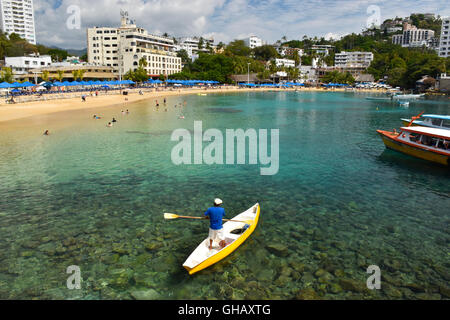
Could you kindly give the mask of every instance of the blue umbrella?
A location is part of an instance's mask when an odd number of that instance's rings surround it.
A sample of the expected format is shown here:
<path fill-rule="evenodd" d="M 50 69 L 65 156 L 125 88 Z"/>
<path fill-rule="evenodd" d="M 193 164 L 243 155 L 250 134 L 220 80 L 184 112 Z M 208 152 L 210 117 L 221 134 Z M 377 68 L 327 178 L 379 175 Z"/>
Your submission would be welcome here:
<path fill-rule="evenodd" d="M 35 86 L 35 85 L 27 81 L 23 83 L 22 82 L 22 87 L 30 87 Z"/>
<path fill-rule="evenodd" d="M 0 83 L 0 88 L 9 88 L 13 87 L 12 84 L 11 84 L 7 82 L 4 82 Z"/>

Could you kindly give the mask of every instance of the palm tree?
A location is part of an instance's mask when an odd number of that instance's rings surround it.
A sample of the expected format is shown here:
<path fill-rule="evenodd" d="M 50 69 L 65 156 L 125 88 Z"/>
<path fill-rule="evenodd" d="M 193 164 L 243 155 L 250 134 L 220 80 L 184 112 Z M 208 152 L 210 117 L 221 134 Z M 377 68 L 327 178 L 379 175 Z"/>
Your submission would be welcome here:
<path fill-rule="evenodd" d="M 79 77 L 79 70 L 73 70 L 72 73 L 74 81 L 76 81 Z"/>
<path fill-rule="evenodd" d="M 50 77 L 49 75 L 49 71 L 46 70 L 42 73 L 41 77 L 43 81 L 48 82 Z"/>
<path fill-rule="evenodd" d="M 64 71 L 60 70 L 58 70 L 57 73 L 56 79 L 61 82 L 63 80 L 64 76 Z"/>
<path fill-rule="evenodd" d="M 86 70 L 81 70 L 80 68 L 78 75 L 81 82 L 84 78 L 84 76 L 86 72 Z"/>
<path fill-rule="evenodd" d="M 147 67 L 148 65 L 147 59 L 143 57 L 139 60 L 139 67 Z"/>

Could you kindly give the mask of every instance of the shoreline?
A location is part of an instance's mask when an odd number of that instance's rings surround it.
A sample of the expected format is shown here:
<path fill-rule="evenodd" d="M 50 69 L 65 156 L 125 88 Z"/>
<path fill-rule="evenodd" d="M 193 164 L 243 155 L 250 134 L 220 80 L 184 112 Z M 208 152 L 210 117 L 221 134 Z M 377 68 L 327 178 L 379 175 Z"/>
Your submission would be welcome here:
<path fill-rule="evenodd" d="M 385 93 L 385 90 L 369 89 L 358 89 L 354 91 L 347 91 L 344 89 L 331 89 L 326 90 L 322 88 L 281 89 L 279 88 L 258 88 L 258 89 L 234 87 L 230 86 L 216 89 L 183 89 L 171 90 L 141 89 L 144 95 L 139 95 L 139 89 L 128 89 L 130 95 L 124 96 L 117 92 L 105 94 L 101 91 L 98 97 L 91 96 L 86 93 L 65 93 L 59 94 L 62 98 L 49 100 L 42 100 L 12 104 L 6 104 L 4 100 L 0 104 L 0 123 L 16 120 L 24 119 L 32 117 L 68 111 L 91 109 L 113 106 L 117 106 L 121 104 L 129 104 L 154 99 L 161 99 L 165 97 L 181 96 L 185 95 L 248 92 L 296 92 L 344 92 L 367 93 Z M 84 94 L 87 96 L 87 102 L 82 102 L 80 96 Z"/>

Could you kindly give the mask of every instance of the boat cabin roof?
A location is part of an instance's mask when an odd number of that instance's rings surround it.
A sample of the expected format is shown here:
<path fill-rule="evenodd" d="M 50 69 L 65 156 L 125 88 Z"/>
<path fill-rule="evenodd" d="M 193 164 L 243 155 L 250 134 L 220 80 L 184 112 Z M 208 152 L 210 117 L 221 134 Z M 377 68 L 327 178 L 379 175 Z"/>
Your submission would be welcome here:
<path fill-rule="evenodd" d="M 426 118 L 437 119 L 446 120 L 450 120 L 450 115 L 435 115 L 429 114 L 431 115 L 424 115 L 421 117 Z"/>
<path fill-rule="evenodd" d="M 426 127 L 404 127 L 400 130 L 413 133 L 426 135 L 444 139 L 446 140 L 450 140 L 450 130 L 434 128 Z"/>

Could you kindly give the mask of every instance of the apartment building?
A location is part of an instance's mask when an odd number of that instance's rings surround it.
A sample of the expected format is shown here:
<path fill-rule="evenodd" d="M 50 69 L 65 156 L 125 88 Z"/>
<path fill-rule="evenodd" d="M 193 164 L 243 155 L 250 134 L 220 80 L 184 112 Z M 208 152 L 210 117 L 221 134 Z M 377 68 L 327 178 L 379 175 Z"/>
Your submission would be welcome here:
<path fill-rule="evenodd" d="M 450 17 L 445 17 L 447 18 L 442 18 L 442 24 L 440 42 L 439 46 L 438 53 L 440 57 L 450 57 Z"/>
<path fill-rule="evenodd" d="M 435 36 L 435 32 L 433 30 L 425 29 L 419 29 L 412 25 L 405 23 L 403 27 L 403 34 L 393 36 L 392 39 L 393 44 L 401 45 L 403 47 L 420 47 L 424 46 L 429 47 L 433 45 L 433 40 Z"/>
<path fill-rule="evenodd" d="M 212 38 L 207 39 L 203 38 L 203 44 L 201 49 L 200 46 L 200 42 L 201 42 L 199 37 L 184 37 L 177 39 L 178 43 L 175 46 L 175 51 L 185 50 L 188 54 L 188 56 L 192 59 L 193 55 L 197 55 L 201 52 L 205 52 L 205 53 L 209 52 L 209 48 L 208 50 L 207 47 L 214 49 L 214 39 Z"/>
<path fill-rule="evenodd" d="M 4 33 L 9 34 L 15 33 L 29 42 L 33 44 L 36 44 L 34 13 L 33 0 L 0 0 L 0 28 Z"/>
<path fill-rule="evenodd" d="M 288 68 L 290 67 L 295 68 L 296 66 L 295 61 L 290 59 L 275 59 L 275 63 L 277 67 L 284 67 Z"/>
<path fill-rule="evenodd" d="M 177 57 L 175 45 L 173 39 L 161 36 L 149 34 L 145 29 L 137 27 L 135 23 L 129 19 L 127 13 L 122 13 L 121 26 L 118 28 L 100 27 L 88 28 L 87 37 L 88 63 L 92 65 L 112 67 L 115 74 L 122 76 L 131 70 L 135 71 L 138 67 L 143 57 L 147 64 L 143 66 L 146 70 L 149 76 L 156 77 L 161 75 L 168 76 L 182 71 L 181 58 Z"/>
<path fill-rule="evenodd" d="M 299 56 L 300 57 L 304 55 L 304 50 L 299 48 L 292 48 L 285 45 L 286 46 L 273 46 L 282 57 L 291 57 L 297 52 Z"/>
<path fill-rule="evenodd" d="M 246 46 L 252 49 L 257 48 L 255 47 L 260 47 L 266 44 L 264 41 L 256 36 L 250 36 L 250 37 L 243 39 Z"/>
<path fill-rule="evenodd" d="M 374 56 L 372 52 L 347 52 L 335 53 L 335 67 L 357 67 L 368 68 L 373 60 Z"/>

